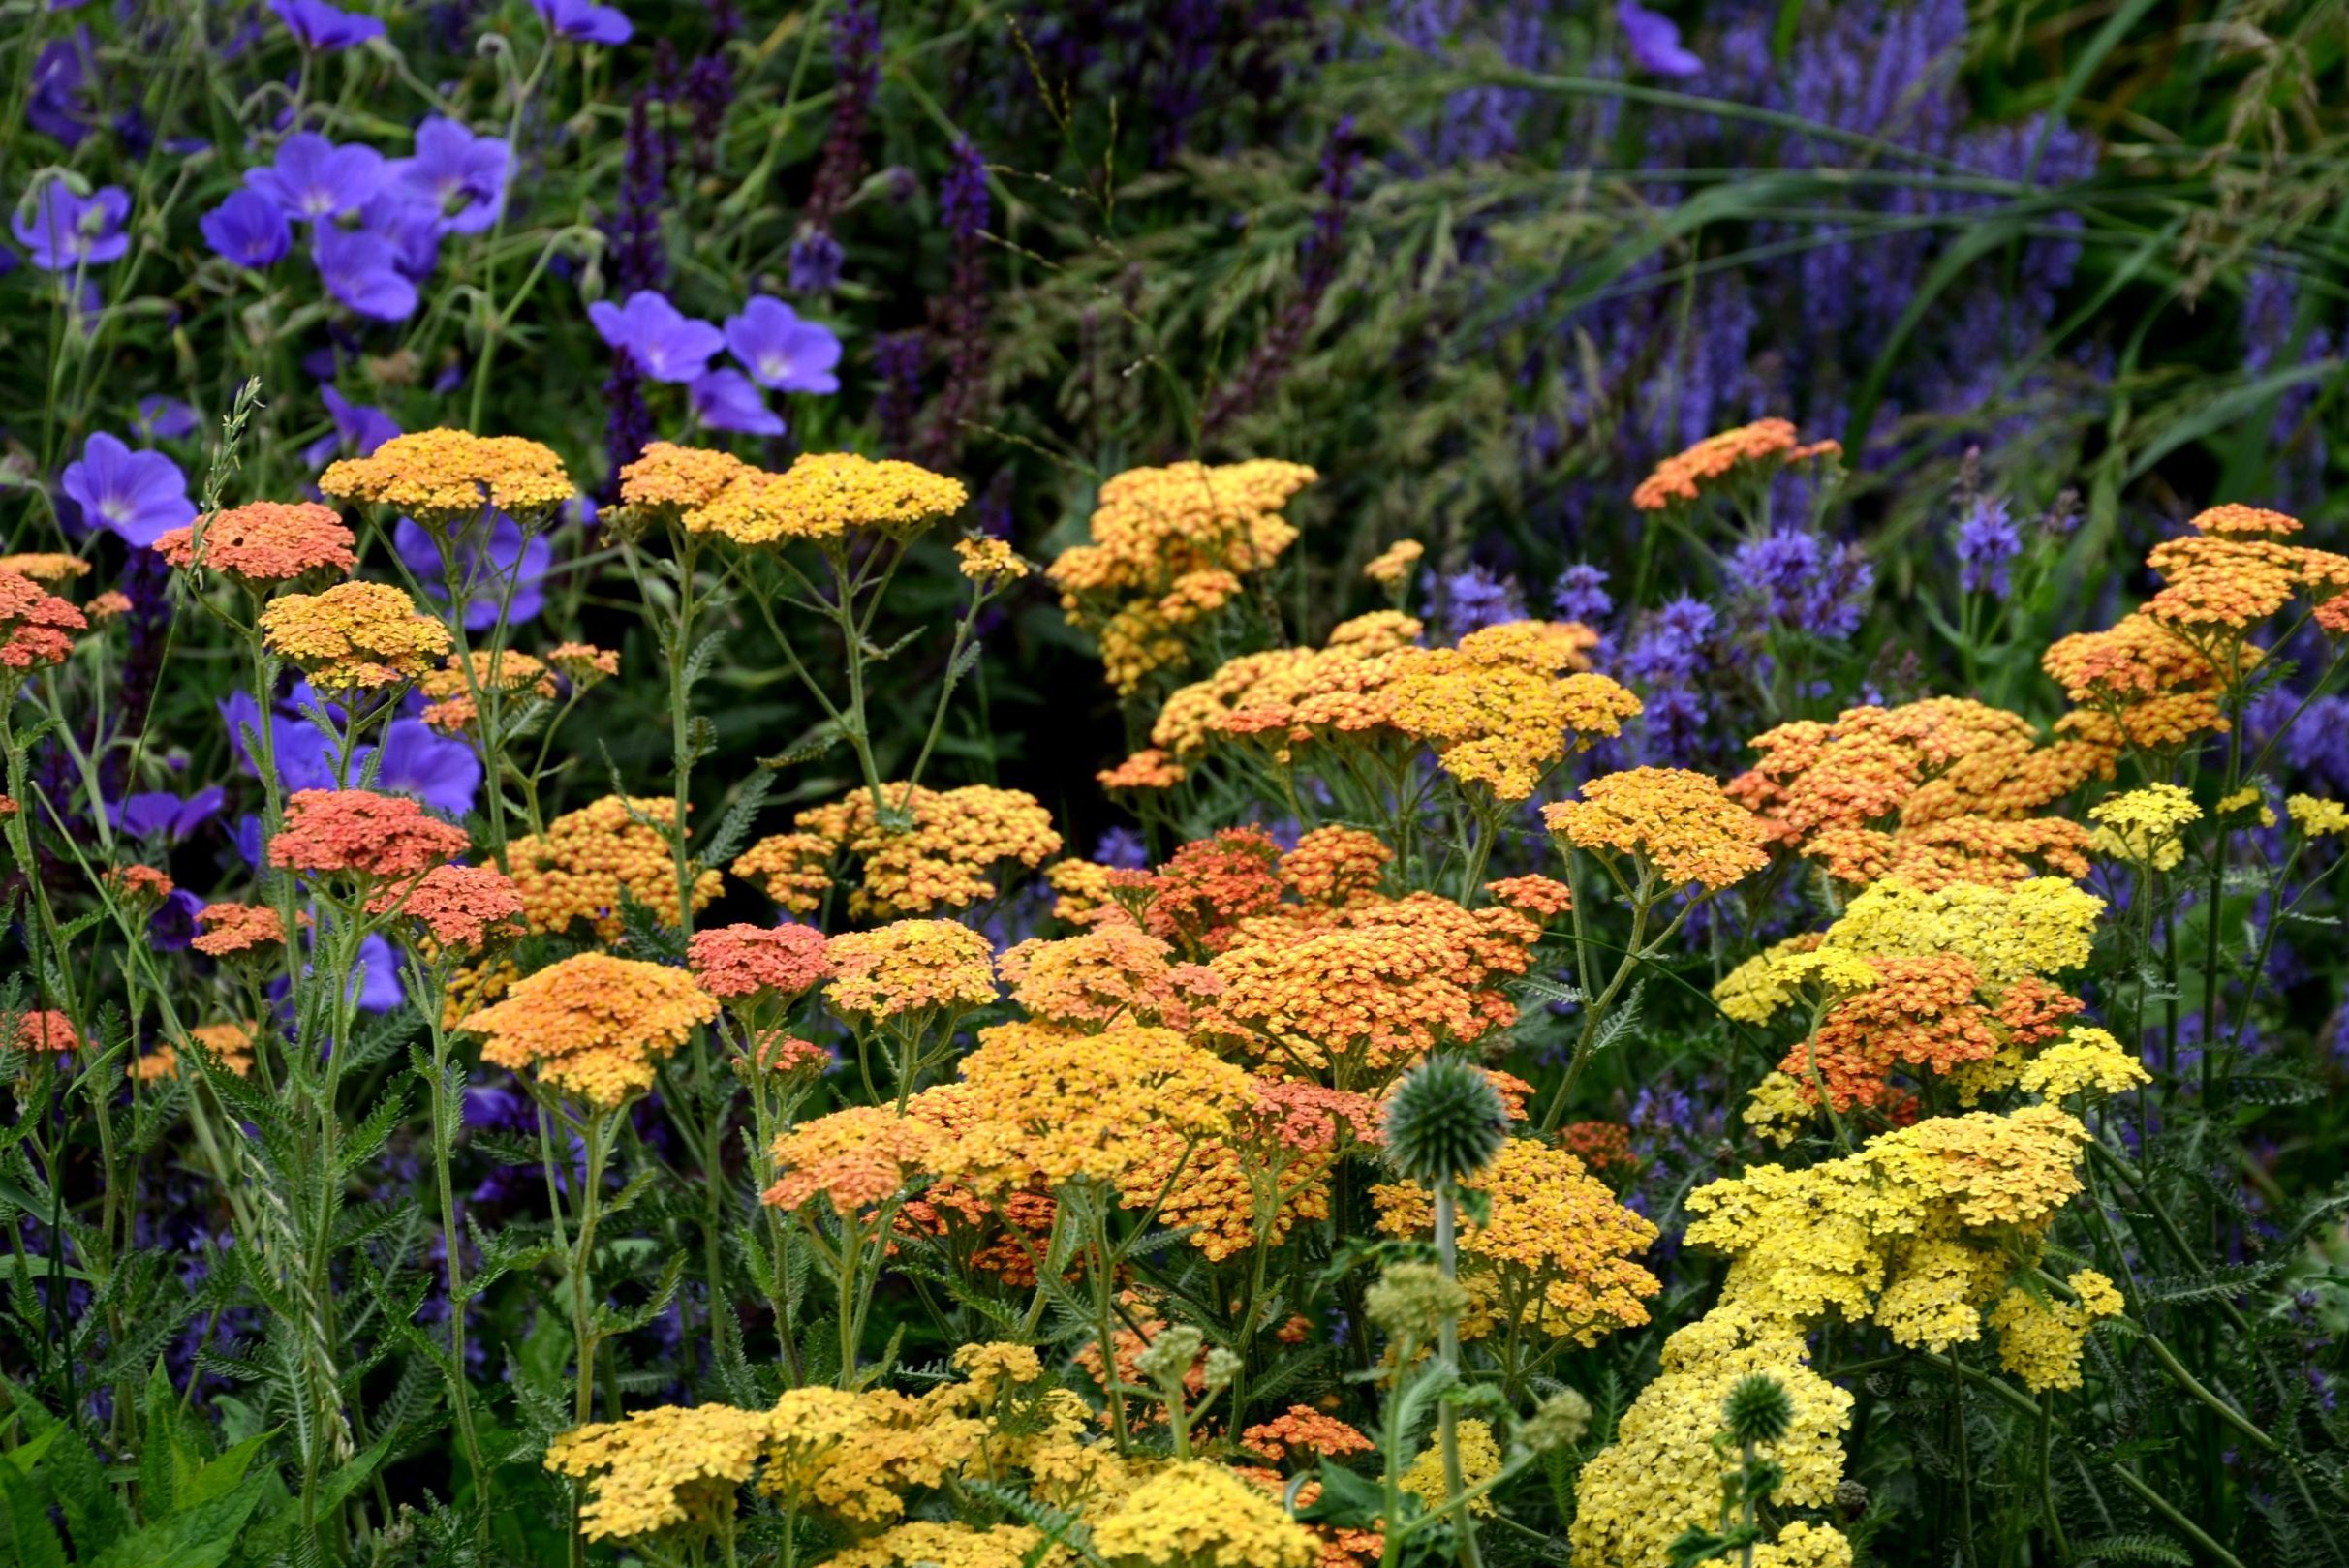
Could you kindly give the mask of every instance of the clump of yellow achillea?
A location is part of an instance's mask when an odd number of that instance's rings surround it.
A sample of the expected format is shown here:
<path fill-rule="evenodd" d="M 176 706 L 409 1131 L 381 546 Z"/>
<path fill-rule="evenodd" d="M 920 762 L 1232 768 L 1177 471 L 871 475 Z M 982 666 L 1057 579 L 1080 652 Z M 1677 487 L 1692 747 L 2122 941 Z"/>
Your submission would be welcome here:
<path fill-rule="evenodd" d="M 406 513 L 429 531 L 440 532 L 467 523 L 491 507 L 520 521 L 535 518 L 570 500 L 576 491 L 558 455 L 542 445 L 520 437 L 482 437 L 445 427 L 391 437 L 367 456 L 337 461 L 319 477 L 320 492 L 334 500 L 383 507 Z"/>
<path fill-rule="evenodd" d="M 464 1016 L 457 1027 L 483 1035 L 483 1061 L 519 1072 L 529 1070 L 543 1088 L 606 1111 L 652 1087 L 658 1063 L 717 1014 L 718 1005 L 682 968 L 587 952 L 565 959 L 512 984 L 502 1000 Z"/>
<path fill-rule="evenodd" d="M 314 595 L 289 594 L 276 599 L 262 611 L 259 624 L 266 649 L 305 671 L 320 690 L 336 692 L 378 690 L 422 679 L 450 649 L 450 634 L 441 620 L 418 613 L 406 591 L 389 584 L 346 581 Z"/>

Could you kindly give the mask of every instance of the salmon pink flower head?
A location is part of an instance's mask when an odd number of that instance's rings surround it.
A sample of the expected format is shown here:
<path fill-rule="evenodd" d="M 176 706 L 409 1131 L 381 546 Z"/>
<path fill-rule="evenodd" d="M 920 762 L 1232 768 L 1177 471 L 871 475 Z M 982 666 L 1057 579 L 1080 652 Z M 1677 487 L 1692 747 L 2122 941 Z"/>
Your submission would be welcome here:
<path fill-rule="evenodd" d="M 20 672 L 62 662 L 72 653 L 72 633 L 87 630 L 88 623 L 82 612 L 64 600 L 46 592 L 30 578 L 13 571 L 0 571 L 0 667 Z"/>
<path fill-rule="evenodd" d="M 386 887 L 366 906 L 370 913 L 403 915 L 420 925 L 433 941 L 443 948 L 477 949 L 521 933 L 524 905 L 518 889 L 510 877 L 494 868 L 448 864 L 432 867 L 410 887 Z"/>
<path fill-rule="evenodd" d="M 433 818 L 416 800 L 360 789 L 316 789 L 296 791 L 287 802 L 284 824 L 269 843 L 270 862 L 279 868 L 317 875 L 350 874 L 384 879 L 415 878 L 468 849 L 470 842 L 463 830 Z"/>
<path fill-rule="evenodd" d="M 201 517 L 193 524 L 164 533 L 153 545 L 177 569 L 216 569 L 254 592 L 317 576 L 349 573 L 355 565 L 355 537 L 330 508 L 311 502 L 290 504 L 263 501 Z"/>
<path fill-rule="evenodd" d="M 189 944 L 197 951 L 215 958 L 254 957 L 285 941 L 284 926 L 277 911 L 267 907 L 223 900 L 205 906 L 195 913 L 197 924 L 201 928 Z"/>
<path fill-rule="evenodd" d="M 1705 438 L 1683 451 L 1663 460 L 1634 491 L 1633 504 L 1638 510 L 1653 512 L 1694 502 L 1715 483 L 1729 477 L 1770 477 L 1784 467 L 1820 458 L 1838 458 L 1842 447 L 1833 439 L 1803 445 L 1795 426 L 1785 419 L 1766 418 Z"/>
<path fill-rule="evenodd" d="M 695 933 L 689 944 L 688 967 L 706 991 L 725 1001 L 771 996 L 788 1001 L 834 973 L 823 934 L 806 925 L 786 925 L 769 928 L 740 923 Z"/>
<path fill-rule="evenodd" d="M 5 1030 L 0 1030 L 0 1049 L 25 1053 L 69 1053 L 79 1048 L 82 1043 L 69 1016 L 53 1008 L 22 1012 L 7 1018 Z"/>
<path fill-rule="evenodd" d="M 386 507 L 406 513 L 426 529 L 443 532 L 478 519 L 488 507 L 516 519 L 536 519 L 571 499 L 576 489 L 558 456 L 543 445 L 519 437 L 479 437 L 460 430 L 435 429 L 390 437 L 367 456 L 341 460 L 329 466 L 318 480 L 322 493 L 334 501 Z"/>
<path fill-rule="evenodd" d="M 695 1027 L 714 1021 L 719 1004 L 681 968 L 590 952 L 568 958 L 514 983 L 502 1000 L 463 1017 L 458 1027 L 484 1036 L 483 1061 L 517 1071 L 533 1070 L 541 1086 L 602 1109 L 613 1109 L 653 1085 L 657 1065 L 690 1036 Z"/>

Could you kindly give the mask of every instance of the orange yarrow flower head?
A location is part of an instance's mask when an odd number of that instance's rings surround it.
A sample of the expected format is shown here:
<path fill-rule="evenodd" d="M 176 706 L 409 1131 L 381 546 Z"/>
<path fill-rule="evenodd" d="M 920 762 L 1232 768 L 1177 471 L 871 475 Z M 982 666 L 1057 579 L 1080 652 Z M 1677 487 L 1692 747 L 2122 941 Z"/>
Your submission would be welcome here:
<path fill-rule="evenodd" d="M 1569 885 L 1545 876 L 1532 874 L 1499 879 L 1485 884 L 1485 890 L 1499 904 L 1534 919 L 1545 921 L 1572 912 L 1572 895 Z"/>
<path fill-rule="evenodd" d="M 1030 563 L 1016 554 L 1005 539 L 979 536 L 957 540 L 954 546 L 960 574 L 984 589 L 1000 589 L 1028 576 L 1033 569 Z"/>
<path fill-rule="evenodd" d="M 1793 423 L 1780 418 L 1768 418 L 1710 436 L 1660 463 L 1633 492 L 1633 505 L 1638 510 L 1654 512 L 1695 502 L 1719 481 L 1754 479 L 1765 482 L 1785 467 L 1822 457 L 1834 460 L 1841 455 L 1840 444 L 1830 439 L 1804 446 Z"/>
<path fill-rule="evenodd" d="M 487 507 L 504 512 L 525 528 L 572 497 L 576 489 L 558 456 L 543 445 L 517 437 L 479 437 L 460 430 L 436 429 L 392 437 L 368 456 L 338 461 L 322 474 L 318 487 L 327 498 L 348 503 L 381 506 L 405 513 L 429 532 L 446 536 L 481 517 Z"/>
<path fill-rule="evenodd" d="M 86 615 L 93 627 L 107 625 L 129 613 L 134 606 L 128 595 L 118 590 L 108 590 L 100 593 L 91 600 L 86 608 Z"/>
<path fill-rule="evenodd" d="M 1642 767 L 1597 778 L 1583 785 L 1580 800 L 1552 803 L 1543 810 L 1544 822 L 1566 843 L 1602 856 L 1623 854 L 1652 866 L 1667 882 L 1718 892 L 1768 865 L 1765 825 L 1709 776 L 1684 769 Z"/>
<path fill-rule="evenodd" d="M 705 503 L 679 507 L 678 520 L 688 532 L 719 535 L 745 548 L 777 546 L 799 539 L 836 546 L 854 534 L 877 534 L 903 541 L 932 524 L 962 510 L 969 493 L 962 483 L 904 460 L 871 459 L 846 452 L 803 455 L 782 476 L 755 469 L 736 475 Z"/>
<path fill-rule="evenodd" d="M 619 674 L 619 654 L 615 651 L 601 649 L 592 644 L 566 642 L 545 650 L 543 662 L 578 689 L 584 690 Z"/>
<path fill-rule="evenodd" d="M 1169 759 L 1166 753 L 1153 747 L 1135 753 L 1115 767 L 1097 772 L 1097 782 L 1107 791 L 1154 791 L 1170 789 L 1181 784 L 1188 771 Z"/>
<path fill-rule="evenodd" d="M 791 1212 L 820 1197 L 842 1215 L 854 1215 L 897 1195 L 930 1168 L 930 1161 L 947 1135 L 931 1121 L 885 1106 L 853 1106 L 797 1124 L 779 1135 L 770 1151 L 779 1179 L 761 1194 L 764 1204 Z"/>
<path fill-rule="evenodd" d="M 2225 504 L 2204 510 L 2190 520 L 2190 526 L 2202 534 L 2231 537 L 2281 538 L 2303 531 L 2300 521 L 2282 512 L 2240 504 Z"/>
<path fill-rule="evenodd" d="M 506 695 L 529 694 L 547 701 L 559 695 L 555 680 L 541 661 L 512 650 L 499 648 L 473 651 L 468 661 L 451 653 L 445 666 L 428 674 L 418 684 L 418 692 L 427 701 L 420 716 L 427 724 L 443 733 L 459 734 L 479 721 L 479 706 L 475 693 Z"/>
<path fill-rule="evenodd" d="M 249 591 L 261 593 L 279 586 L 346 575 L 355 567 L 355 537 L 333 510 L 317 503 L 260 502 L 199 517 L 194 524 L 170 530 L 157 539 L 155 547 L 176 569 L 217 570 Z"/>
<path fill-rule="evenodd" d="M 347 874 L 377 880 L 410 880 L 466 851 L 471 842 L 463 830 L 439 820 L 412 798 L 358 789 L 309 789 L 294 792 L 287 802 L 283 824 L 268 844 L 272 865 L 315 876 Z"/>
<path fill-rule="evenodd" d="M 89 623 L 81 611 L 64 600 L 47 592 L 31 578 L 14 571 L 0 571 L 0 669 L 20 673 L 65 661 L 72 652 L 72 633 L 86 630 Z"/>
<path fill-rule="evenodd" d="M 266 907 L 222 900 L 202 907 L 194 916 L 201 930 L 190 941 L 193 949 L 211 957 L 258 960 L 267 957 L 269 949 L 283 944 L 287 937 L 277 909 Z M 297 914 L 297 922 L 306 925 L 309 917 Z"/>
<path fill-rule="evenodd" d="M 734 481 L 754 477 L 774 477 L 727 452 L 688 447 L 658 440 L 646 446 L 637 459 L 620 468 L 619 510 L 631 524 L 676 523 L 687 513 L 708 507 Z"/>
<path fill-rule="evenodd" d="M 1402 539 L 1392 544 L 1363 567 L 1363 577 L 1372 583 L 1390 588 L 1398 588 L 1406 583 L 1412 571 L 1424 555 L 1425 547 L 1419 540 Z"/>
<path fill-rule="evenodd" d="M 1128 923 L 1105 923 L 1068 938 L 1024 940 L 1002 954 L 1000 968 L 1014 1000 L 1034 1019 L 1085 1031 L 1130 1023 L 1189 1029 L 1195 1006 L 1222 992 L 1221 979 L 1202 966 L 1180 962 L 1168 942 Z"/>
<path fill-rule="evenodd" d="M 530 1069 L 542 1087 L 603 1110 L 614 1109 L 654 1084 L 656 1066 L 690 1036 L 694 1028 L 715 1020 L 719 1004 L 682 969 L 598 953 L 584 953 L 563 960 L 514 983 L 502 1000 L 464 1016 L 457 1027 L 484 1036 L 483 1061 L 519 1072 Z"/>
<path fill-rule="evenodd" d="M 248 1077 L 253 1065 L 255 1046 L 259 1031 L 254 1024 L 242 1022 L 219 1022 L 194 1028 L 188 1031 L 189 1040 L 221 1067 L 238 1077 Z"/>
<path fill-rule="evenodd" d="M 83 1044 L 68 1015 L 55 1009 L 35 1009 L 8 1015 L 0 1021 L 0 1050 L 25 1054 L 58 1055 L 76 1051 Z"/>
<path fill-rule="evenodd" d="M 475 951 L 520 937 L 525 907 L 519 890 L 510 876 L 495 868 L 448 864 L 432 867 L 411 885 L 385 888 L 367 903 L 368 912 L 379 915 L 402 915 L 417 923 L 439 948 Z"/>
<path fill-rule="evenodd" d="M 608 796 L 551 820 L 543 834 L 523 836 L 509 842 L 508 867 L 523 896 L 527 925 L 532 932 L 560 935 L 584 922 L 605 942 L 622 935 L 624 904 L 631 900 L 648 907 L 665 925 L 682 924 L 670 833 L 674 827 L 675 802 L 669 798 Z M 722 877 L 715 869 L 698 871 L 690 893 L 694 910 L 704 907 L 722 891 Z"/>
<path fill-rule="evenodd" d="M 760 882 L 777 902 L 796 914 L 813 913 L 831 885 L 831 866 L 844 855 L 858 862 L 861 875 L 847 900 L 851 919 L 919 915 L 963 908 L 999 896 L 1005 872 L 1037 867 L 1063 846 L 1047 810 L 1029 793 L 974 784 L 943 791 L 891 783 L 881 786 L 886 814 L 868 789 L 852 790 L 839 799 L 796 814 L 793 833 L 770 837 L 751 846 L 730 867 L 735 876 Z"/>
<path fill-rule="evenodd" d="M 417 613 L 406 591 L 387 584 L 355 581 L 338 584 L 318 594 L 288 594 L 263 608 L 259 621 L 267 650 L 309 673 L 314 685 L 324 692 L 370 691 L 417 680 L 429 673 L 450 648 L 450 633 L 439 619 Z"/>
<path fill-rule="evenodd" d="M 705 990 L 723 1001 L 772 1000 L 789 1002 L 834 973 L 824 936 L 811 926 L 788 924 L 770 928 L 739 923 L 695 933 L 689 943 L 688 967 Z"/>
<path fill-rule="evenodd" d="M 824 993 L 836 1010 L 877 1023 L 937 1011 L 958 1013 L 991 1004 L 998 997 L 993 949 L 984 935 L 950 920 L 911 919 L 831 938 L 825 951 L 835 972 Z"/>
<path fill-rule="evenodd" d="M 101 883 L 118 899 L 140 908 L 151 908 L 170 897 L 175 885 L 170 876 L 159 869 L 141 864 L 131 864 L 116 868 L 108 868 L 101 873 Z"/>

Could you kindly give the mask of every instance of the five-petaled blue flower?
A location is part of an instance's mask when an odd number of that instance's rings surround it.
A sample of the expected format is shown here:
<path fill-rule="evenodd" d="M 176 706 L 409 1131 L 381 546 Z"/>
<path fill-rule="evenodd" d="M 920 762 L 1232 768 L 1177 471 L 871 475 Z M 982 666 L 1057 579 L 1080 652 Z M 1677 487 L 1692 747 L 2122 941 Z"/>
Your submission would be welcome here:
<path fill-rule="evenodd" d="M 36 267 L 51 271 L 70 271 L 79 266 L 110 263 L 126 255 L 131 241 L 125 228 L 130 208 L 129 195 L 119 186 L 102 186 L 85 199 L 54 179 L 39 188 L 29 212 L 20 207 L 12 217 L 12 230 Z"/>
<path fill-rule="evenodd" d="M 150 546 L 166 532 L 192 522 L 197 509 L 187 494 L 185 476 L 169 456 L 153 451 L 133 451 L 115 436 L 100 431 L 89 436 L 80 457 L 63 469 L 60 490 L 80 507 L 85 526 L 107 528 L 136 546 Z"/>
<path fill-rule="evenodd" d="M 607 301 L 591 302 L 588 313 L 601 337 L 612 348 L 626 353 L 644 376 L 658 382 L 681 384 L 694 382 L 707 371 L 708 361 L 725 344 L 725 335 L 709 322 L 685 317 L 661 292 L 639 290 L 618 307 Z"/>
<path fill-rule="evenodd" d="M 292 245 L 291 227 L 285 213 L 275 200 L 254 189 L 236 191 L 200 220 L 199 229 L 214 252 L 238 267 L 257 270 L 267 267 L 285 257 Z"/>
<path fill-rule="evenodd" d="M 768 295 L 756 295 L 725 323 L 726 343 L 733 355 L 760 384 L 779 391 L 832 394 L 841 386 L 835 371 L 843 354 L 840 340 L 829 328 L 801 319 L 788 305 Z"/>
<path fill-rule="evenodd" d="M 320 133 L 300 132 L 284 139 L 271 165 L 247 170 L 246 184 L 277 203 L 289 218 L 301 223 L 354 213 L 375 196 L 386 177 L 386 160 L 373 148 L 361 144 L 336 145 Z"/>

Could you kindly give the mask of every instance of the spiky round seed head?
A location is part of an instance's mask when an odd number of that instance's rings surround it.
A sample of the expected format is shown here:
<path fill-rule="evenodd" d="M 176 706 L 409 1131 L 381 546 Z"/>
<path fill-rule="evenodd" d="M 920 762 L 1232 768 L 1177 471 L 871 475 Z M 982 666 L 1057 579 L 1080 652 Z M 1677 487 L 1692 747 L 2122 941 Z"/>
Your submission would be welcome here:
<path fill-rule="evenodd" d="M 1592 1422 L 1592 1410 L 1587 1399 L 1574 1389 L 1565 1389 L 1544 1400 L 1530 1417 L 1520 1424 L 1518 1435 L 1527 1447 L 1536 1453 L 1573 1447 L 1581 1442 Z"/>
<path fill-rule="evenodd" d="M 1164 1329 L 1135 1359 L 1136 1369 L 1159 1386 L 1170 1390 L 1181 1386 L 1204 1341 L 1204 1335 L 1195 1328 L 1185 1325 Z"/>
<path fill-rule="evenodd" d="M 1483 1170 L 1499 1153 L 1507 1134 L 1508 1113 L 1489 1077 L 1473 1064 L 1457 1059 L 1434 1058 L 1406 1074 L 1386 1106 L 1383 1128 L 1388 1161 L 1401 1175 L 1429 1188 L 1468 1178 Z"/>
<path fill-rule="evenodd" d="M 1767 1373 L 1753 1373 L 1740 1379 L 1732 1388 L 1723 1404 L 1730 1436 L 1740 1443 L 1770 1443 L 1781 1438 L 1790 1428 L 1793 1417 L 1791 1400 L 1780 1381 Z"/>
<path fill-rule="evenodd" d="M 1439 1266 L 1429 1263 L 1399 1263 L 1388 1267 L 1365 1292 L 1364 1307 L 1373 1323 L 1390 1337 L 1426 1342 L 1436 1339 L 1443 1320 L 1465 1311 L 1470 1301 L 1466 1289 L 1443 1274 Z"/>

